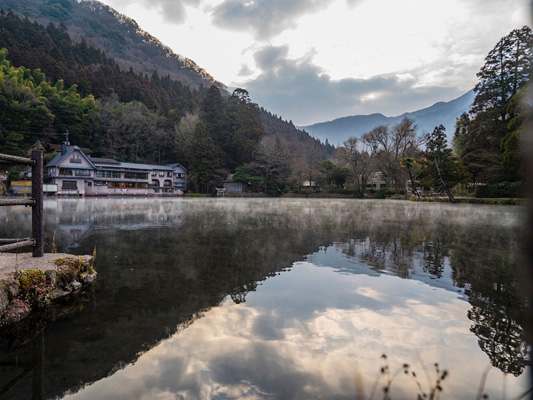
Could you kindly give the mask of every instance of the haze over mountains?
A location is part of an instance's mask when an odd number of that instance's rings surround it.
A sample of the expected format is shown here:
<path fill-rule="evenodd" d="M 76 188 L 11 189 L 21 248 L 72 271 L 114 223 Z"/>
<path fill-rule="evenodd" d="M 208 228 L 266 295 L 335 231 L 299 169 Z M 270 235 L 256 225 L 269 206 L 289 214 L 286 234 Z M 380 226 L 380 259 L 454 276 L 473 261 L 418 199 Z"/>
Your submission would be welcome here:
<path fill-rule="evenodd" d="M 388 117 L 382 114 L 378 113 L 367 115 L 360 115 L 344 117 L 330 121 L 318 123 L 312 125 L 301 127 L 315 137 L 323 141 L 327 140 L 334 146 L 340 145 L 348 138 L 354 136 L 358 137 L 368 132 L 378 125 L 386 125 L 391 126 L 399 122 L 405 117 L 413 119 L 416 123 L 418 127 L 418 134 L 432 132 L 435 127 L 441 124 L 445 126 L 447 135 L 449 140 L 453 137 L 456 119 L 464 112 L 468 112 L 471 106 L 475 96 L 473 89 L 465 94 L 458 98 L 448 102 L 439 102 L 429 107 L 419 110 L 402 114 L 394 117 Z"/>

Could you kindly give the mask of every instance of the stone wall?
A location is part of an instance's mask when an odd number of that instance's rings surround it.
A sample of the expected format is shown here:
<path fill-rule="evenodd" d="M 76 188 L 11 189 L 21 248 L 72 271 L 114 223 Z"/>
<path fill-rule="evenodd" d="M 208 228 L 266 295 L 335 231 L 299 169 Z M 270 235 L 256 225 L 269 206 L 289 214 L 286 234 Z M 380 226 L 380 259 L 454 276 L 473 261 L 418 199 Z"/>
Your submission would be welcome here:
<path fill-rule="evenodd" d="M 97 274 L 93 267 L 94 256 L 66 256 L 54 259 L 50 265 L 36 269 L 15 269 L 12 273 L 4 274 L 0 279 L 0 328 L 22 321 L 34 311 L 45 309 L 51 305 L 74 296 L 84 288 L 92 284 L 96 279 Z"/>

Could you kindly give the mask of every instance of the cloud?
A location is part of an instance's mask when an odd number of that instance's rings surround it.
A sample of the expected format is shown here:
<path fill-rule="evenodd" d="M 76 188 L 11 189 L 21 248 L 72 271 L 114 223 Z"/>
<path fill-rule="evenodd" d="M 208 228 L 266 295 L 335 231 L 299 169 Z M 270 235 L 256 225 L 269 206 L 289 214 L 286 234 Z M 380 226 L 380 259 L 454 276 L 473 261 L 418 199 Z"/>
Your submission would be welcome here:
<path fill-rule="evenodd" d="M 239 71 L 238 75 L 243 77 L 247 77 L 253 75 L 253 71 L 250 69 L 248 65 L 244 64 L 242 64 L 241 68 Z"/>
<path fill-rule="evenodd" d="M 346 0 L 347 5 L 351 8 L 353 8 L 363 2 L 365 0 Z"/>
<path fill-rule="evenodd" d="M 186 6 L 192 6 L 199 7 L 201 0 L 137 0 L 137 3 L 149 8 L 157 8 L 163 17 L 163 19 L 171 23 L 178 24 L 184 23 L 187 19 L 187 15 Z M 131 0 L 115 0 L 113 3 L 114 6 L 127 6 L 131 4 Z"/>
<path fill-rule="evenodd" d="M 272 38 L 284 31 L 295 27 L 297 19 L 303 15 L 324 9 L 335 0 L 225 0 L 222 4 L 215 6 L 212 10 L 213 24 L 219 27 L 230 30 L 250 32 L 259 40 L 267 40 Z"/>
<path fill-rule="evenodd" d="M 261 71 L 257 77 L 241 84 L 249 91 L 253 100 L 270 111 L 293 120 L 299 125 L 305 125 L 349 115 L 365 114 L 380 112 L 391 116 L 422 108 L 443 100 L 450 100 L 464 94 L 465 90 L 458 89 L 454 86 L 446 87 L 437 85 L 438 74 L 447 75 L 453 73 L 453 65 L 439 71 L 432 65 L 426 65 L 420 69 L 380 75 L 363 79 L 347 78 L 334 80 L 313 62 L 312 53 L 298 59 L 289 58 L 289 46 L 269 46 L 264 47 L 256 52 L 254 57 L 257 68 Z"/>
<path fill-rule="evenodd" d="M 135 363 L 65 398 L 71 400 L 87 400 L 97 398 L 130 399 L 196 399 L 200 398 L 233 399 L 283 398 L 294 399 L 325 398 L 351 399 L 355 398 L 354 374 L 360 374 L 361 390 L 370 391 L 381 367 L 379 355 L 387 353 L 392 370 L 407 362 L 418 372 L 422 368 L 416 360 L 422 358 L 429 362 L 438 362 L 451 369 L 450 378 L 446 378 L 445 389 L 450 398 L 468 398 L 476 389 L 470 382 L 476 382 L 488 363 L 485 354 L 477 348 L 475 336 L 469 332 L 471 322 L 466 316 L 471 305 L 457 298 L 456 293 L 398 277 L 383 275 L 378 279 L 363 275 L 352 276 L 335 273 L 332 268 L 319 268 L 303 261 L 279 282 L 268 282 L 259 290 L 250 295 L 252 301 L 236 305 L 229 301 L 208 311 L 191 325 L 143 354 Z M 377 308 L 359 307 L 359 298 L 351 298 L 351 307 L 337 308 L 337 296 L 358 295 L 373 298 L 377 296 L 383 300 Z M 417 389 L 413 380 L 401 373 L 394 382 L 395 398 L 407 398 Z M 509 390 L 517 394 L 525 388 L 527 379 L 521 382 L 511 376 L 507 377 Z M 500 379 L 488 380 L 485 389 L 489 393 L 498 393 L 501 387 Z M 314 299 L 314 310 L 303 315 L 296 310 L 310 299 Z M 295 290 L 304 295 L 305 299 L 287 302 Z M 270 335 L 258 334 L 257 327 L 267 323 Z"/>

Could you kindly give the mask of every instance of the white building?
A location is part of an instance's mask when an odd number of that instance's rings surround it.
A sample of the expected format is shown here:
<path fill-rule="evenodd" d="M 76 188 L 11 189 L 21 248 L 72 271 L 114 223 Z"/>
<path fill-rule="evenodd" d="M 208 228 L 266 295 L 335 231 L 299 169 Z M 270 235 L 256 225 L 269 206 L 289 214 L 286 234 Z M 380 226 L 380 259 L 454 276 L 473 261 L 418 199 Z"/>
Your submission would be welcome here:
<path fill-rule="evenodd" d="M 187 188 L 186 183 L 187 170 L 179 163 L 170 164 L 165 166 L 133 163 L 126 163 L 108 159 L 89 157 L 78 146 L 70 146 L 68 142 L 63 144 L 60 153 L 45 166 L 50 183 L 57 185 L 57 195 L 66 195 L 97 196 L 120 195 L 120 196 L 133 195 L 149 196 L 150 195 L 169 196 L 182 195 Z"/>

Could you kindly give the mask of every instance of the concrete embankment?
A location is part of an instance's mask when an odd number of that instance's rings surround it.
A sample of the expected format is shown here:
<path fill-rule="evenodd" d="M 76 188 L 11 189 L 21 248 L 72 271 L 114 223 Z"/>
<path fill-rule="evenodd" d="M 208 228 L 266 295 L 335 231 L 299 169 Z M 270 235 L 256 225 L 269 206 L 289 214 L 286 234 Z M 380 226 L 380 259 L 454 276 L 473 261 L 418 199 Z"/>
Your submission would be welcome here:
<path fill-rule="evenodd" d="M 42 257 L 35 258 L 29 253 L 16 254 L 12 253 L 0 253 L 0 328 L 21 321 L 35 311 L 42 310 L 69 297 L 73 297 L 84 288 L 92 284 L 96 279 L 97 274 L 93 269 L 94 257 L 86 255 L 78 256 L 58 253 L 46 254 Z"/>

